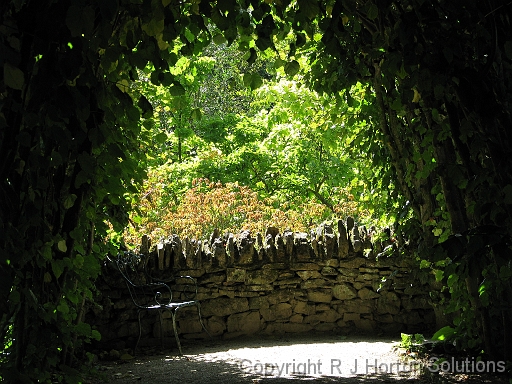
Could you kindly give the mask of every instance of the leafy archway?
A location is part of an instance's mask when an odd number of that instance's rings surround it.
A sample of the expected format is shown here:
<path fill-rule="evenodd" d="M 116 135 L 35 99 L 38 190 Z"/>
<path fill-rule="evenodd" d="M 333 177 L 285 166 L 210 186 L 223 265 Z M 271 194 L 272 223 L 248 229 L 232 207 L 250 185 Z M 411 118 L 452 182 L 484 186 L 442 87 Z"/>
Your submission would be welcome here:
<path fill-rule="evenodd" d="M 78 379 L 75 349 L 98 334 L 82 321 L 84 306 L 93 303 L 94 282 L 104 255 L 118 246 L 107 240 L 109 231 L 123 228 L 131 202 L 126 191 L 135 191 L 143 180 L 145 157 L 141 147 L 151 145 L 151 104 L 130 89 L 130 84 L 148 64 L 153 67 L 149 79 L 179 95 L 183 87 L 171 69 L 178 61 L 175 46 L 184 57 L 198 53 L 214 39 L 236 45 L 252 59 L 292 33 L 288 54 L 281 64 L 290 76 L 298 71 L 298 56 L 306 57 L 312 68 L 308 81 L 315 90 L 336 95 L 359 82 L 368 87 L 376 101 L 368 113 L 369 129 L 358 142 L 362 151 L 376 153 L 375 162 L 390 162 L 389 174 L 403 199 L 404 215 L 412 209 L 413 219 L 401 222 L 402 229 L 421 242 L 423 265 L 439 270 L 457 301 L 456 309 L 469 313 L 458 320 L 462 339 L 483 347 L 490 356 L 507 358 L 506 347 L 511 332 L 502 325 L 510 322 L 510 302 L 498 299 L 504 291 L 510 300 L 510 248 L 512 189 L 510 157 L 512 35 L 510 2 L 494 0 L 442 2 L 406 1 L 256 1 L 88 0 L 23 2 L 12 0 L 0 4 L 0 62 L 2 77 L 0 85 L 0 331 L 5 348 L 1 358 L 6 380 L 23 382 Z M 243 78 L 252 88 L 261 84 L 257 72 Z M 439 240 L 451 239 L 435 252 L 429 249 Z M 210 23 L 220 31 L 212 35 Z"/>

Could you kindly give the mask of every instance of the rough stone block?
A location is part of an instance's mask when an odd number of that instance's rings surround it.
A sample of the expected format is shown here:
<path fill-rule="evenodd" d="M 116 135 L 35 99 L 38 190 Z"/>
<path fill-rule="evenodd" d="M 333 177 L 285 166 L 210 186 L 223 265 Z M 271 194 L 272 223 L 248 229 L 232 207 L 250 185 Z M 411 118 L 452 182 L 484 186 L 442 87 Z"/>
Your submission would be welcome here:
<path fill-rule="evenodd" d="M 277 280 L 274 282 L 274 286 L 284 287 L 293 288 L 297 288 L 303 280 L 298 277 L 294 277 L 296 278 L 282 279 Z"/>
<path fill-rule="evenodd" d="M 202 303 L 201 307 L 203 316 L 207 317 L 212 315 L 219 316 L 225 316 L 236 313 L 245 312 L 249 310 L 248 299 L 246 298 L 232 298 L 218 297 L 220 298 L 213 299 L 207 302 Z"/>
<path fill-rule="evenodd" d="M 327 311 L 331 309 L 331 305 L 330 305 L 326 303 L 320 303 L 316 305 L 316 311 L 320 312 L 323 311 Z"/>
<path fill-rule="evenodd" d="M 200 323 L 196 317 L 195 319 L 191 319 L 189 318 L 178 321 L 179 327 L 180 332 L 185 334 L 186 333 L 190 334 L 193 333 L 200 333 L 204 332 L 201 327 Z"/>
<path fill-rule="evenodd" d="M 263 264 L 262 269 L 272 269 L 283 270 L 287 269 L 287 267 L 286 263 L 283 263 L 273 262 L 271 263 Z"/>
<path fill-rule="evenodd" d="M 270 309 L 274 311 L 276 320 L 287 319 L 291 318 L 292 312 L 292 307 L 290 304 L 286 303 L 278 303 L 278 304 L 271 306 Z"/>
<path fill-rule="evenodd" d="M 237 291 L 236 294 L 237 297 L 248 297 L 246 298 L 258 297 L 260 294 L 260 292 L 254 291 Z"/>
<path fill-rule="evenodd" d="M 282 302 L 289 302 L 294 299 L 295 295 L 295 294 L 294 290 L 287 289 L 283 289 L 281 290 L 277 290 L 273 292 L 266 296 L 270 304 L 276 304 Z"/>
<path fill-rule="evenodd" d="M 283 241 L 285 246 L 286 258 L 291 258 L 293 253 L 294 233 L 290 231 L 285 231 L 283 234 Z"/>
<path fill-rule="evenodd" d="M 208 274 L 203 276 L 200 280 L 200 284 L 206 284 L 210 283 L 217 284 L 223 283 L 226 279 L 226 275 L 227 274 L 224 273 L 220 274 Z"/>
<path fill-rule="evenodd" d="M 354 278 L 352 277 L 342 275 L 338 275 L 336 279 L 337 282 L 340 283 L 350 283 L 354 282 Z"/>
<path fill-rule="evenodd" d="M 394 316 L 394 320 L 399 323 L 403 323 L 409 325 L 415 325 L 421 323 L 423 323 L 423 319 L 417 311 L 409 311 L 411 312 L 407 312 L 399 314 Z"/>
<path fill-rule="evenodd" d="M 226 324 L 225 320 L 221 317 L 217 316 L 213 316 L 207 319 L 203 319 L 206 329 L 207 329 L 211 336 L 216 336 L 220 335 L 224 333 L 226 329 Z"/>
<path fill-rule="evenodd" d="M 190 276 L 197 279 L 198 278 L 202 277 L 206 272 L 204 268 L 196 268 L 194 269 L 183 269 L 179 271 L 179 275 L 182 276 Z"/>
<path fill-rule="evenodd" d="M 301 279 L 305 281 L 309 279 L 315 279 L 320 278 L 322 277 L 321 273 L 317 270 L 311 270 L 309 271 L 298 271 L 296 272 L 298 276 L 300 276 Z"/>
<path fill-rule="evenodd" d="M 360 314 L 358 313 L 344 313 L 343 317 L 343 321 L 347 322 L 350 321 L 359 321 L 360 319 Z"/>
<path fill-rule="evenodd" d="M 337 276 L 339 273 L 337 269 L 333 267 L 327 266 L 326 266 L 322 268 L 321 273 L 324 276 Z"/>
<path fill-rule="evenodd" d="M 273 285 L 269 284 L 264 284 L 266 285 L 246 285 L 244 289 L 248 291 L 257 292 L 273 291 L 274 288 Z"/>
<path fill-rule="evenodd" d="M 261 308 L 260 311 L 259 311 L 264 321 L 269 322 L 273 322 L 276 320 L 275 311 L 269 308 Z"/>
<path fill-rule="evenodd" d="M 293 311 L 298 314 L 310 315 L 315 313 L 316 311 L 316 306 L 307 302 L 303 301 L 297 301 L 294 307 L 293 306 Z"/>
<path fill-rule="evenodd" d="M 332 291 L 331 289 L 325 289 L 321 290 L 320 289 L 316 290 L 308 291 L 307 296 L 308 300 L 314 302 L 322 302 L 326 303 L 331 302 L 333 296 Z"/>
<path fill-rule="evenodd" d="M 361 257 L 357 257 L 355 258 L 344 260 L 340 260 L 339 264 L 339 268 L 357 269 L 365 265 L 367 261 L 367 259 Z"/>
<path fill-rule="evenodd" d="M 338 257 L 341 259 L 345 258 L 348 256 L 349 248 L 349 242 L 347 234 L 347 230 L 342 220 L 338 220 L 338 231 L 339 235 L 338 240 Z"/>
<path fill-rule="evenodd" d="M 337 327 L 336 323 L 319 323 L 314 326 L 314 330 L 320 332 L 328 332 L 332 331 Z"/>
<path fill-rule="evenodd" d="M 400 336 L 400 335 L 404 330 L 404 325 L 399 323 L 391 322 L 393 323 L 385 323 L 379 324 L 379 328 L 383 334 L 387 335 Z"/>
<path fill-rule="evenodd" d="M 339 259 L 335 258 L 331 258 L 321 262 L 319 262 L 319 265 L 327 267 L 338 268 L 339 266 Z"/>
<path fill-rule="evenodd" d="M 223 289 L 219 289 L 219 293 L 218 297 L 221 296 L 226 296 L 229 298 L 234 298 L 235 296 L 235 292 L 233 288 L 230 289 L 230 287 L 226 287 Z"/>
<path fill-rule="evenodd" d="M 329 323 L 336 322 L 341 316 L 338 312 L 332 309 L 328 309 L 330 310 L 319 312 L 316 314 L 311 316 L 318 316 L 318 319 L 322 322 L 327 322 Z"/>
<path fill-rule="evenodd" d="M 393 316 L 390 314 L 383 314 L 379 315 L 375 315 L 375 319 L 377 322 L 384 323 L 393 323 Z"/>
<path fill-rule="evenodd" d="M 274 324 L 273 325 L 273 332 L 271 333 L 302 333 L 311 331 L 313 328 L 310 324 L 300 323 L 276 323 Z"/>
<path fill-rule="evenodd" d="M 326 288 L 332 286 L 332 282 L 328 280 L 324 279 L 310 279 L 301 283 L 301 289 L 323 288 Z"/>
<path fill-rule="evenodd" d="M 425 296 L 416 296 L 408 297 L 406 296 L 401 298 L 403 308 L 408 311 L 416 309 L 432 309 L 432 305 L 429 302 L 429 298 Z"/>
<path fill-rule="evenodd" d="M 283 280 L 292 278 L 296 278 L 296 274 L 294 272 L 288 271 L 281 271 L 278 276 L 278 280 Z"/>
<path fill-rule="evenodd" d="M 376 325 L 375 321 L 368 319 L 360 319 L 354 322 L 356 327 L 361 330 L 365 332 L 371 333 L 372 332 L 376 329 Z"/>
<path fill-rule="evenodd" d="M 307 271 L 311 271 L 316 270 L 316 271 L 320 270 L 321 267 L 316 263 L 308 263 L 294 262 L 296 263 L 292 263 L 290 267 L 291 270 L 302 271 L 300 270 Z"/>
<path fill-rule="evenodd" d="M 356 279 L 356 281 L 362 281 L 366 282 L 371 281 L 380 281 L 380 276 L 377 274 L 359 274 Z"/>
<path fill-rule="evenodd" d="M 358 291 L 367 285 L 367 283 L 365 282 L 361 282 L 355 281 L 352 283 L 354 288 Z"/>
<path fill-rule="evenodd" d="M 279 274 L 279 270 L 269 269 L 258 269 L 260 270 L 246 271 L 246 284 L 251 285 L 259 285 L 270 284 L 274 282 L 278 278 Z"/>
<path fill-rule="evenodd" d="M 385 313 L 394 314 L 399 314 L 401 305 L 401 300 L 395 292 L 384 291 L 381 295 L 377 300 L 377 305 L 376 309 L 378 314 L 387 314 Z"/>
<path fill-rule="evenodd" d="M 421 295 L 425 293 L 426 292 L 428 292 L 429 288 L 428 286 L 421 285 L 417 284 L 413 285 L 412 284 L 410 285 L 404 289 L 404 294 L 409 295 Z"/>
<path fill-rule="evenodd" d="M 241 283 L 245 282 L 246 276 L 246 270 L 242 268 L 227 268 L 226 273 L 227 277 L 226 281 L 229 283 L 232 282 L 241 282 Z"/>
<path fill-rule="evenodd" d="M 227 329 L 228 333 L 240 332 L 244 334 L 253 334 L 257 332 L 261 329 L 261 324 L 260 315 L 258 311 L 254 311 L 250 312 L 242 313 L 230 315 L 227 320 Z"/>
<path fill-rule="evenodd" d="M 268 298 L 264 296 L 257 296 L 259 297 L 255 297 L 249 298 L 249 309 L 253 310 L 254 309 L 269 308 L 269 305 Z"/>
<path fill-rule="evenodd" d="M 358 296 L 363 300 L 369 300 L 374 299 L 380 297 L 380 294 L 377 293 L 367 288 L 362 288 L 362 289 L 358 291 Z"/>
<path fill-rule="evenodd" d="M 345 283 L 335 285 L 332 289 L 332 293 L 335 298 L 341 300 L 348 300 L 357 297 L 358 293 L 357 292 L 352 285 Z"/>

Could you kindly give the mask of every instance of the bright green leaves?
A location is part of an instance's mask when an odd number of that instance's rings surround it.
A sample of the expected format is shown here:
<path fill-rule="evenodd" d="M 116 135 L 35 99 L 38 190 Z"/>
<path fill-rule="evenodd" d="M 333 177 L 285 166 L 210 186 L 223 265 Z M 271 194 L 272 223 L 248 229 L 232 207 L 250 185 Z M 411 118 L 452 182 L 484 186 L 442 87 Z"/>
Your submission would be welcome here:
<path fill-rule="evenodd" d="M 478 294 L 483 306 L 486 307 L 489 305 L 490 295 L 491 290 L 492 282 L 487 280 L 484 280 L 480 285 L 478 288 Z"/>
<path fill-rule="evenodd" d="M 57 244 L 57 248 L 60 252 L 64 252 L 63 253 L 67 251 L 67 245 L 65 240 L 59 240 Z M 60 274 L 59 275 L 60 277 Z"/>
<path fill-rule="evenodd" d="M 7 62 L 5 62 L 3 68 L 3 73 L 5 85 L 13 89 L 18 90 L 22 90 L 25 80 L 24 73 L 18 68 L 14 66 Z"/>
<path fill-rule="evenodd" d="M 459 278 L 460 277 L 456 274 L 452 274 L 448 277 L 447 282 L 447 284 L 449 288 L 454 288 L 454 285 L 458 282 Z"/>
<path fill-rule="evenodd" d="M 456 333 L 455 329 L 450 326 L 445 326 L 439 330 L 432 336 L 432 340 L 444 341 L 448 341 L 453 338 L 456 334 Z"/>

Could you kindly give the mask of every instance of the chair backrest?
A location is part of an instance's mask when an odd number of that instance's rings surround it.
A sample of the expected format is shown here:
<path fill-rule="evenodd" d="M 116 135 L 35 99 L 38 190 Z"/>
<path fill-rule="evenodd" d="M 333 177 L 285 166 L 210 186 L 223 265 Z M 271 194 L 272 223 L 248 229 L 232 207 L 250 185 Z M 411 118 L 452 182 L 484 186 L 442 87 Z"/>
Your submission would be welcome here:
<path fill-rule="evenodd" d="M 196 299 L 198 289 L 196 280 L 190 276 L 184 276 L 175 274 L 171 269 L 165 269 L 161 271 L 158 268 L 158 256 L 154 254 L 152 255 L 137 254 L 131 251 L 128 251 L 123 253 L 137 263 L 137 269 L 144 274 L 145 279 L 144 283 L 164 283 L 170 286 L 173 292 L 174 300 L 188 301 Z"/>
<path fill-rule="evenodd" d="M 172 292 L 169 286 L 164 283 L 157 283 L 149 281 L 145 271 L 144 261 L 141 256 L 132 252 L 124 252 L 117 255 L 113 260 L 110 257 L 109 259 L 122 276 L 135 306 L 142 309 L 148 309 L 166 305 L 172 302 Z"/>

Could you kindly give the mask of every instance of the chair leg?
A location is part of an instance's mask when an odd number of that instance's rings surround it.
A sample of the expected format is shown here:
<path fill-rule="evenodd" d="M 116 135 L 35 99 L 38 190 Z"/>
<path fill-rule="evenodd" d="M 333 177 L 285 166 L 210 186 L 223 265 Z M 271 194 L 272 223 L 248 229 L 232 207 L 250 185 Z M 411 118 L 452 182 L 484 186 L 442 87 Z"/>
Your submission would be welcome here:
<path fill-rule="evenodd" d="M 212 337 L 210 333 L 209 333 L 204 324 L 202 320 L 200 304 L 201 303 L 197 302 L 198 313 L 199 321 L 201 325 L 204 330 L 208 335 L 211 339 Z"/>
<path fill-rule="evenodd" d="M 160 311 L 158 311 L 159 313 L 160 330 L 161 346 L 162 350 L 164 347 L 164 333 L 162 317 L 162 312 Z"/>
<path fill-rule="evenodd" d="M 142 332 L 141 319 L 141 312 L 139 309 L 138 314 L 138 320 L 139 332 L 138 336 L 134 349 L 134 355 L 136 355 L 136 353 L 137 347 L 140 341 Z"/>
<path fill-rule="evenodd" d="M 176 311 L 172 310 L 170 311 L 172 316 L 173 328 L 175 337 L 179 351 L 180 355 L 183 355 L 179 338 L 176 326 L 176 318 L 175 320 L 176 315 Z"/>

